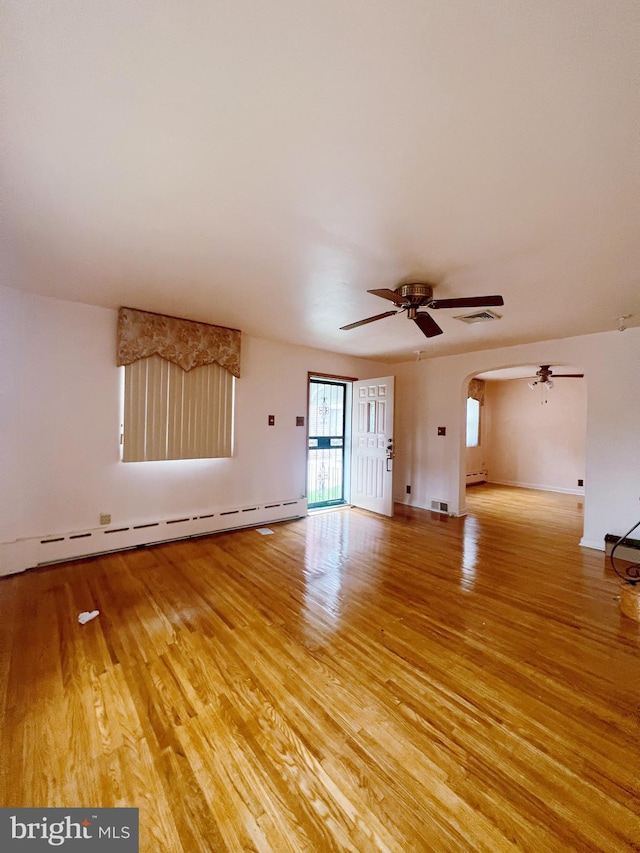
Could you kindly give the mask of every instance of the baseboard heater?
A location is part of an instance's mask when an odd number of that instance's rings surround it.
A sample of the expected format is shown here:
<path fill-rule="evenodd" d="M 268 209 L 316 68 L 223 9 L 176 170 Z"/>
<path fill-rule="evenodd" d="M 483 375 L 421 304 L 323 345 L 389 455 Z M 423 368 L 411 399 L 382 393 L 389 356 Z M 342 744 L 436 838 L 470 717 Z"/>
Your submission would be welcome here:
<path fill-rule="evenodd" d="M 230 508 L 193 515 L 178 515 L 173 517 L 50 535 L 20 539 L 10 542 L 0 543 L 0 576 L 12 574 L 36 567 L 159 543 L 208 535 L 213 533 L 258 526 L 268 523 L 296 519 L 307 515 L 307 498 L 301 498 Z"/>
<path fill-rule="evenodd" d="M 488 472 L 485 469 L 484 471 L 480 471 L 466 474 L 466 484 L 468 485 L 478 483 L 483 483 L 487 481 Z"/>
<path fill-rule="evenodd" d="M 640 557 L 640 539 L 624 538 L 616 550 L 615 558 L 636 562 Z M 620 537 L 613 534 L 607 534 L 605 537 L 605 554 L 609 556 Z"/>

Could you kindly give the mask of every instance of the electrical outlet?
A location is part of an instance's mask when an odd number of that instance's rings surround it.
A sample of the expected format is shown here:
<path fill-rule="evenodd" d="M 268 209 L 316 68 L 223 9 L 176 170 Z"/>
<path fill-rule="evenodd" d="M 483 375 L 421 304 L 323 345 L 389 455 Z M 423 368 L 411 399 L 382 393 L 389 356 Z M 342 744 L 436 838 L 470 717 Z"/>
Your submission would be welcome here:
<path fill-rule="evenodd" d="M 411 494 L 411 485 L 406 485 L 406 494 Z"/>
<path fill-rule="evenodd" d="M 100 524 L 102 525 L 106 525 L 111 524 L 111 514 L 109 513 L 101 513 L 100 516 Z"/>
<path fill-rule="evenodd" d="M 578 487 L 583 487 L 584 485 L 584 480 L 582 479 L 578 479 Z"/>

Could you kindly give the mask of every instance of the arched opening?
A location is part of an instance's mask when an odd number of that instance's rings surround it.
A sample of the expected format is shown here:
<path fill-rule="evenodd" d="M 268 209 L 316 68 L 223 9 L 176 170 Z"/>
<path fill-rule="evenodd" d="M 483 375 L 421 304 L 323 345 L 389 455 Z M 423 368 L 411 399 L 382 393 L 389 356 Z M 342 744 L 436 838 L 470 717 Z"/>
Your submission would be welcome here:
<path fill-rule="evenodd" d="M 586 380 L 581 369 L 573 365 L 546 365 L 524 364 L 479 372 L 466 378 L 463 389 L 464 403 L 464 424 L 460 463 L 461 473 L 461 506 L 466 506 L 466 491 L 484 483 L 584 496 L 586 445 Z"/>

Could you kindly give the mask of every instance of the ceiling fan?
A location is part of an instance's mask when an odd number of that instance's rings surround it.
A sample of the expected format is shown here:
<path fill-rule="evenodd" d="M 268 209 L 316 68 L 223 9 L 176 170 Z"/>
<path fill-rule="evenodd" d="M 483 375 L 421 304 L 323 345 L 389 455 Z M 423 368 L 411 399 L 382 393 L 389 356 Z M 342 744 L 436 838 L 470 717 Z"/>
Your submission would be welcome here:
<path fill-rule="evenodd" d="M 544 386 L 549 389 L 553 387 L 553 379 L 560 378 L 583 378 L 585 374 L 554 374 L 550 365 L 541 365 L 538 371 L 536 371 L 536 378 L 529 382 L 529 386 L 532 390 L 539 384 Z"/>
<path fill-rule="evenodd" d="M 424 311 L 419 311 L 420 308 L 436 309 L 449 308 L 460 308 L 490 306 L 500 306 L 504 304 L 503 297 L 498 295 L 439 299 L 433 299 L 433 285 L 424 283 L 415 282 L 400 285 L 395 290 L 387 289 L 375 289 L 368 292 L 393 302 L 398 310 L 392 310 L 343 326 L 340 330 L 348 330 L 385 318 L 406 310 L 408 319 L 413 320 L 427 338 L 442 334 L 443 331 L 432 317 Z"/>

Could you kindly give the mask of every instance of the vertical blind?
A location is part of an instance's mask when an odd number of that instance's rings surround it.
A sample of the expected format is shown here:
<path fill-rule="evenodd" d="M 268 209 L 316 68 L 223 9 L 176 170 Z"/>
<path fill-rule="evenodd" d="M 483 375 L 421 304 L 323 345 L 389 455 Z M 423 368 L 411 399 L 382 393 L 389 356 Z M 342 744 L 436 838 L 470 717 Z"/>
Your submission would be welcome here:
<path fill-rule="evenodd" d="M 234 377 L 229 371 L 214 362 L 186 371 L 156 354 L 125 365 L 125 392 L 123 458 L 124 462 L 220 457 L 231 456 L 233 451 L 233 429 Z"/>

